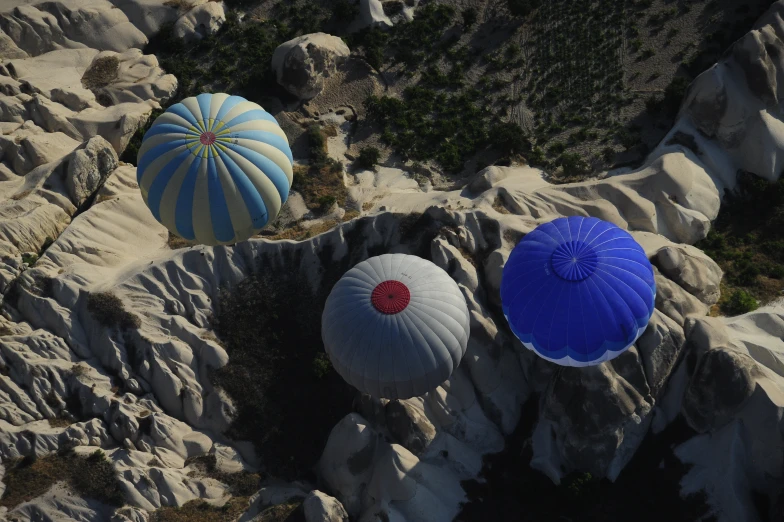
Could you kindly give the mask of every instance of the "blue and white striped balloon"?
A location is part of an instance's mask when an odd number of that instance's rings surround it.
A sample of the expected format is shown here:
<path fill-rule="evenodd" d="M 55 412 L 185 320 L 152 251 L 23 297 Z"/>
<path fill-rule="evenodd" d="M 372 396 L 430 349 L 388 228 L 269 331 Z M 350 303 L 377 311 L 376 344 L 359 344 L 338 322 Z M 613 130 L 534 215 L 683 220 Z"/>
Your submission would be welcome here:
<path fill-rule="evenodd" d="M 273 117 L 258 105 L 241 97 L 220 93 L 190 97 L 170 107 L 159 117 L 145 134 L 138 154 L 137 179 L 144 200 L 156 219 L 173 233 L 185 239 L 208 245 L 233 244 L 250 238 L 276 217 L 287 199 L 293 176 L 293 159 L 286 135 Z"/>

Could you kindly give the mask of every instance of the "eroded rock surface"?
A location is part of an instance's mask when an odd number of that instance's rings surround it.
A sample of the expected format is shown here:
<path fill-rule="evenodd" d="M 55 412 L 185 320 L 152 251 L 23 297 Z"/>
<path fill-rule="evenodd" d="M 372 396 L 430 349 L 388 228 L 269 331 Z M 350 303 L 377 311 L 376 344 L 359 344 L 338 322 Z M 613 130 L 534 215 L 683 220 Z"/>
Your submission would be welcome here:
<path fill-rule="evenodd" d="M 307 520 L 451 520 L 466 496 L 459 481 L 478 477 L 484 455 L 504 449 L 504 438 L 515 430 L 525 401 L 542 400 L 534 431 L 532 464 L 556 482 L 571 471 L 589 471 L 598 477 L 618 478 L 651 426 L 659 431 L 680 414 L 699 435 L 676 448 L 681 459 L 693 466 L 683 481 L 684 493 L 705 490 L 721 521 L 752 522 L 752 490 L 775 496 L 784 471 L 781 417 L 784 406 L 784 313 L 775 307 L 730 319 L 704 317 L 718 298 L 722 270 L 691 245 L 705 236 L 738 167 L 771 178 L 781 172 L 777 112 L 782 2 L 717 65 L 692 86 L 675 129 L 695 135 L 695 149 L 665 140 L 639 169 L 587 182 L 553 186 L 534 168 L 492 166 L 461 190 L 426 190 L 400 170 L 386 167 L 347 176 L 349 193 L 362 215 L 304 242 L 254 240 L 232 247 L 170 248 L 167 231 L 153 218 L 139 194 L 135 169 L 116 158 L 153 108 L 173 94 L 177 83 L 138 49 L 168 20 L 196 38 L 216 29 L 220 20 L 219 3 L 194 2 L 189 10 L 152 0 L 90 1 L 27 2 L 0 13 L 0 209 L 0 294 L 0 457 L 5 460 L 71 448 L 83 455 L 102 447 L 119 475 L 127 505 L 114 511 L 55 488 L 1 515 L 26 520 L 56 519 L 66 513 L 84 520 L 143 521 L 156 509 L 202 499 L 219 505 L 231 496 L 229 487 L 200 468 L 194 459 L 211 456 L 222 473 L 257 471 L 263 466 L 249 445 L 225 436 L 235 411 L 231 398 L 211 384 L 209 373 L 228 364 L 229 355 L 211 333 L 221 288 L 233 289 L 262 262 L 272 270 L 290 269 L 292 258 L 310 288 L 322 288 L 357 262 L 382 252 L 413 253 L 432 260 L 456 279 L 471 313 L 471 337 L 464 360 L 449 380 L 425 396 L 390 402 L 360 397 L 356 410 L 335 426 L 317 465 L 323 493 L 310 484 L 265 485 L 251 498 L 241 520 L 258 520 L 267 508 L 298 498 Z M 624 356 L 593 368 L 560 370 L 537 359 L 509 334 L 498 308 L 501 272 L 514 243 L 538 224 L 563 215 L 591 215 L 630 229 L 656 267 L 657 302 L 648 330 Z M 356 117 L 362 103 L 339 101 L 340 62 L 350 51 L 328 35 L 307 35 L 278 50 L 276 70 L 298 97 L 313 99 L 311 107 L 343 126 Z M 110 292 L 132 320 L 129 328 L 101 324 L 88 309 L 89 296 Z M 379 88 L 378 79 L 367 70 L 351 95 L 360 101 Z M 362 1 L 361 16 L 384 26 L 383 4 Z M 349 147 L 337 137 L 329 146 L 345 154 Z M 82 26 L 73 21 L 89 14 L 91 22 Z M 305 216 L 294 208 L 293 223 Z"/>
<path fill-rule="evenodd" d="M 301 36 L 280 45 L 275 51 L 272 58 L 272 68 L 276 75 L 278 83 L 292 94 L 303 100 L 308 100 L 314 98 L 323 90 L 325 79 L 335 74 L 338 68 L 348 57 L 351 51 L 341 38 L 323 33 L 314 33 Z"/>

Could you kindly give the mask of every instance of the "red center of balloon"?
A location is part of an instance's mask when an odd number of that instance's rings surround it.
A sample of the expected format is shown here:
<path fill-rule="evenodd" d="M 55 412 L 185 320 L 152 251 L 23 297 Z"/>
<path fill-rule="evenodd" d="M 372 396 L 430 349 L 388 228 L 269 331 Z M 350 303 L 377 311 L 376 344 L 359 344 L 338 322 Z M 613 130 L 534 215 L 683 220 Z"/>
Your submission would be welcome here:
<path fill-rule="evenodd" d="M 404 310 L 408 305 L 410 301 L 410 292 L 406 285 L 396 280 L 388 280 L 382 282 L 376 286 L 371 295 L 371 301 L 374 307 L 383 314 L 396 314 Z"/>
<path fill-rule="evenodd" d="M 214 133 L 210 132 L 205 132 L 200 135 L 200 140 L 201 144 L 208 146 L 213 144 L 216 140 L 216 137 Z"/>

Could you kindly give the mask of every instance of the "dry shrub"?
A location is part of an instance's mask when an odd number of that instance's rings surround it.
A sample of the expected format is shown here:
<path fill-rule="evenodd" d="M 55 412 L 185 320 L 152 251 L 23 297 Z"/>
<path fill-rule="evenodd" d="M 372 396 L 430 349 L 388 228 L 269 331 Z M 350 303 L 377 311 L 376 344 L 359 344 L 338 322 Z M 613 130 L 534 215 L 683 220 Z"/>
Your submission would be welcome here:
<path fill-rule="evenodd" d="M 139 317 L 125 309 L 122 301 L 116 295 L 106 292 L 90 294 L 87 301 L 87 309 L 100 324 L 107 328 L 118 328 L 122 330 L 133 329 L 138 329 L 141 325 L 141 321 Z"/>

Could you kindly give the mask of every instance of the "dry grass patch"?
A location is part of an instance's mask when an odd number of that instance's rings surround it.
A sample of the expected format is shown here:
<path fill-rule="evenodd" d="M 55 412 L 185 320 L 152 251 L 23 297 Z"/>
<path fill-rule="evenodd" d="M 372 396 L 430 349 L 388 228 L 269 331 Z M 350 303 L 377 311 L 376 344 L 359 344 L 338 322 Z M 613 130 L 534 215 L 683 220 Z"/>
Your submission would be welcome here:
<path fill-rule="evenodd" d="M 181 507 L 163 507 L 154 512 L 150 518 L 150 522 L 233 522 L 248 508 L 248 497 L 234 497 L 228 501 L 222 506 L 218 507 L 201 500 L 193 500 L 185 504 Z"/>
<path fill-rule="evenodd" d="M 115 56 L 106 56 L 95 60 L 85 72 L 81 80 L 82 85 L 87 89 L 96 89 L 105 87 L 117 78 L 119 67 L 119 59 Z"/>
<path fill-rule="evenodd" d="M 523 238 L 525 234 L 511 229 L 505 229 L 503 233 L 503 238 L 508 242 L 515 245 Z"/>
<path fill-rule="evenodd" d="M 21 200 L 25 198 L 32 193 L 31 192 L 30 190 L 26 190 L 15 194 L 10 197 L 11 200 L 17 201 Z"/>
<path fill-rule="evenodd" d="M 141 321 L 138 316 L 126 310 L 122 301 L 116 296 L 108 292 L 89 294 L 87 301 L 87 308 L 95 320 L 107 328 L 118 328 L 123 330 L 130 329 L 138 329 L 141 325 Z"/>
<path fill-rule="evenodd" d="M 342 219 L 342 222 L 346 222 L 356 218 L 360 216 L 360 212 L 356 210 L 348 210 L 350 211 L 346 211 Z"/>
<path fill-rule="evenodd" d="M 259 515 L 258 522 L 306 522 L 301 499 L 292 499 L 285 503 L 269 507 Z"/>
<path fill-rule="evenodd" d="M 236 497 L 249 497 L 256 493 L 261 486 L 261 476 L 256 473 L 252 473 L 245 471 L 234 473 L 228 473 L 218 470 L 217 465 L 217 460 L 215 455 L 201 455 L 187 460 L 185 465 L 195 469 L 187 474 L 190 476 L 205 476 L 212 478 L 229 486 L 230 493 Z"/>
<path fill-rule="evenodd" d="M 511 213 L 507 208 L 502 198 L 498 196 L 494 200 L 492 206 L 493 209 L 502 214 L 509 214 Z"/>
<path fill-rule="evenodd" d="M 271 241 L 282 240 L 287 240 L 302 241 L 311 238 L 328 231 L 334 228 L 340 224 L 340 221 L 336 220 L 326 220 L 321 223 L 307 228 L 303 227 L 299 224 L 297 224 L 290 228 L 285 230 L 279 234 L 271 236 L 266 236 L 263 238 Z"/>
<path fill-rule="evenodd" d="M 6 485 L 6 490 L 0 501 L 0 507 L 12 508 L 20 504 L 31 500 L 45 493 L 56 483 L 64 481 L 79 494 L 85 497 L 92 498 L 113 506 L 120 506 L 125 502 L 117 477 L 111 464 L 101 450 L 97 450 L 88 457 L 81 457 L 72 453 L 67 455 L 53 455 L 36 459 L 28 457 L 7 463 L 6 473 L 3 479 Z"/>
<path fill-rule="evenodd" d="M 178 10 L 183 13 L 190 11 L 194 7 L 192 3 L 188 0 L 168 0 L 163 3 L 164 5 Z"/>
<path fill-rule="evenodd" d="M 47 420 L 50 426 L 51 427 L 56 428 L 67 427 L 71 425 L 71 423 L 69 420 L 62 418 L 49 418 Z"/>
<path fill-rule="evenodd" d="M 197 245 L 197 243 L 183 238 L 170 232 L 169 231 L 167 243 L 170 249 L 175 250 L 182 248 L 188 248 Z"/>

